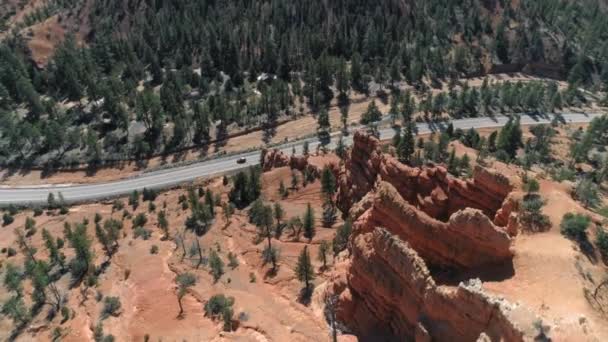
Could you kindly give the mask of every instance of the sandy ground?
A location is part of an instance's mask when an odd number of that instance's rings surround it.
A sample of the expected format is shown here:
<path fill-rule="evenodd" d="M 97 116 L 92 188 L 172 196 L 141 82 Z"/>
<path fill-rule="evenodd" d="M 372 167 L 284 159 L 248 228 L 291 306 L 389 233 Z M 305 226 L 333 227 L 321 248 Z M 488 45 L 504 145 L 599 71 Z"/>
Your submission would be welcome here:
<path fill-rule="evenodd" d="M 515 239 L 513 248 L 515 253 L 514 264 L 515 273 L 511 278 L 498 282 L 487 282 L 483 284 L 486 289 L 504 296 L 510 301 L 524 304 L 543 317 L 543 322 L 551 327 L 551 337 L 560 341 L 599 341 L 608 336 L 608 326 L 604 317 L 594 310 L 585 297 L 585 289 L 594 290 L 594 285 L 590 280 L 599 281 L 606 275 L 606 267 L 598 260 L 593 260 L 584 256 L 577 245 L 560 234 L 559 225 L 565 212 L 589 213 L 569 196 L 570 186 L 566 184 L 560 184 L 547 180 L 540 180 L 540 195 L 547 201 L 542 213 L 549 216 L 552 226 L 548 232 L 531 234 L 522 231 Z M 508 172 L 505 168 L 503 172 Z"/>
<path fill-rule="evenodd" d="M 152 342 L 160 338 L 164 341 L 287 341 L 324 341 L 329 339 L 326 322 L 307 306 L 300 304 L 297 299 L 301 286 L 293 271 L 300 251 L 307 243 L 317 271 L 316 285 L 324 282 L 325 274 L 320 271 L 321 263 L 316 260 L 319 241 L 333 239 L 334 229 L 322 228 L 320 223 L 321 203 L 320 185 L 318 181 L 292 193 L 286 200 L 281 200 L 286 213 L 285 219 L 302 215 L 308 202 L 312 205 L 317 217 L 317 234 L 309 245 L 306 240 L 294 241 L 288 235 L 272 242 L 280 251 L 279 270 L 274 276 L 268 274 L 269 266 L 261 265 L 260 256 L 264 243 L 254 244 L 255 228 L 247 222 L 246 213 L 237 211 L 229 222 L 225 222 L 220 207 L 216 208 L 216 220 L 210 231 L 199 239 L 207 257 L 211 248 L 217 250 L 225 264 L 225 275 L 215 284 L 206 267 L 195 268 L 196 260 L 188 254 L 182 259 L 183 252 L 171 241 L 161 241 L 162 234 L 156 226 L 156 213 L 148 213 L 148 223 L 144 226 L 153 232 L 150 240 L 134 239 L 130 219 L 124 220 L 124 235 L 109 267 L 100 275 L 97 287 L 86 292 L 86 300 L 78 289 L 69 290 L 68 305 L 74 312 L 74 318 L 62 324 L 59 316 L 49 323 L 39 316 L 19 337 L 18 341 L 49 340 L 54 327 L 61 327 L 66 335 L 63 341 L 86 341 L 92 339 L 92 328 L 98 323 L 103 304 L 95 299 L 97 293 L 120 297 L 122 308 L 120 316 L 103 319 L 104 333 L 114 335 L 118 341 L 132 340 L 141 341 L 147 334 Z M 38 247 L 37 257 L 46 258 L 46 253 L 41 236 L 41 227 L 47 228 L 54 236 L 62 236 L 64 222 L 79 222 L 86 218 L 90 220 L 88 232 L 94 243 L 97 266 L 106 261 L 105 256 L 94 235 L 93 216 L 97 211 L 104 217 L 122 218 L 122 212 L 112 213 L 110 202 L 73 207 L 66 216 L 51 216 L 46 214 L 36 217 L 38 232 L 28 239 L 31 245 Z M 211 296 L 221 293 L 235 298 L 235 318 L 241 318 L 237 331 L 223 333 L 221 323 L 204 316 L 203 305 Z M 182 210 L 177 198 L 187 192 L 184 188 L 161 193 L 155 201 L 159 212 L 165 203 L 172 235 L 183 230 L 184 222 L 190 211 Z M 279 181 L 290 184 L 291 174 L 290 168 L 280 168 L 263 175 L 264 197 L 269 203 L 279 200 L 278 189 Z M 185 315 L 178 319 L 175 278 L 176 274 L 187 271 L 194 273 L 198 282 L 183 299 Z M 22 227 L 26 217 L 33 214 L 27 211 L 18 214 L 14 223 L 0 230 L 0 247 L 15 246 L 14 228 Z M 204 185 L 226 199 L 227 191 L 220 178 Z M 0 339 L 5 339 L 11 327 L 10 319 L 2 318 L 0 322 Z M 7 259 L 6 254 L 0 254 L 0 263 L 23 264 L 22 254 Z M 228 268 L 228 252 L 236 253 L 240 265 L 234 269 Z M 148 211 L 148 203 L 141 202 L 133 215 Z M 336 160 L 334 157 L 314 157 L 316 163 Z M 186 245 L 188 250 L 196 237 L 188 232 Z M 69 274 L 58 282 L 66 292 Z M 0 301 L 9 298 L 6 289 L 0 288 Z M 159 247 L 159 254 L 149 254 L 153 244 Z M 72 250 L 66 246 L 63 250 L 70 260 Z M 251 282 L 250 274 L 254 274 L 257 281 Z M 26 285 L 26 298 L 30 291 Z"/>

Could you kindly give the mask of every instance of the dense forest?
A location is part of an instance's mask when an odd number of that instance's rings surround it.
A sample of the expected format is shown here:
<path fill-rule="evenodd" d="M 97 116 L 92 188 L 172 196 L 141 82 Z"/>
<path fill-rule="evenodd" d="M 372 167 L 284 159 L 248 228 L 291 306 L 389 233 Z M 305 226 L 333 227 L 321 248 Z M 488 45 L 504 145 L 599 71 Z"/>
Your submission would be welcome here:
<path fill-rule="evenodd" d="M 372 84 L 375 90 L 387 88 L 394 94 L 400 93 L 400 85 L 410 85 L 423 97 L 416 110 L 462 116 L 487 115 L 491 106 L 513 111 L 552 110 L 573 102 L 584 101 L 578 89 L 603 92 L 608 84 L 608 16 L 601 0 L 509 0 L 342 0 L 330 1 L 290 0 L 75 0 L 71 1 L 50 1 L 48 6 L 25 19 L 31 24 L 57 14 L 60 21 L 80 23 L 86 17 L 87 35 L 68 34 L 44 68 L 32 61 L 24 32 L 13 28 L 0 45 L 0 164 L 20 166 L 49 164 L 58 166 L 85 162 L 96 164 L 112 159 L 140 158 L 192 146 L 207 146 L 212 139 L 221 140 L 232 127 L 272 127 L 281 116 L 304 114 L 305 107 L 315 113 L 322 110 L 336 97 L 345 106 L 352 91 L 369 95 Z M 571 87 L 561 95 L 553 84 L 534 86 L 513 85 L 486 87 L 485 94 L 461 84 L 462 77 L 488 74 L 495 66 L 510 66 L 513 71 L 533 63 L 557 70 L 560 78 L 567 80 Z M 429 99 L 428 90 L 444 82 L 449 82 L 452 93 Z"/>

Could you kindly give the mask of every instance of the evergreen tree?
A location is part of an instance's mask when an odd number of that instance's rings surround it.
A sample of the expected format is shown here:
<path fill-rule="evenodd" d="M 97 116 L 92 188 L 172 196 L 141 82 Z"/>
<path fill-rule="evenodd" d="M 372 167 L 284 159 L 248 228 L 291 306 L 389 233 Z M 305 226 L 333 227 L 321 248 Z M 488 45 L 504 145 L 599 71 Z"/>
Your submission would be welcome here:
<path fill-rule="evenodd" d="M 360 122 L 362 124 L 366 125 L 375 122 L 380 121 L 382 118 L 382 114 L 378 108 L 374 99 L 368 106 L 368 107 L 366 111 L 362 116 Z"/>
<path fill-rule="evenodd" d="M 399 140 L 397 147 L 397 151 L 398 157 L 400 162 L 409 164 L 412 160 L 412 156 L 415 150 L 415 144 L 413 131 L 411 123 L 407 123 L 403 135 Z"/>
<path fill-rule="evenodd" d="M 336 191 L 336 180 L 334 175 L 330 167 L 326 165 L 323 169 L 321 175 L 321 191 L 331 200 Z"/>
<path fill-rule="evenodd" d="M 307 293 L 310 289 L 310 282 L 314 280 L 315 276 L 314 275 L 314 271 L 313 267 L 308 250 L 308 246 L 304 246 L 304 248 L 300 254 L 298 260 L 295 271 L 298 280 L 304 283 L 305 288 L 304 288 Z"/>
<path fill-rule="evenodd" d="M 330 249 L 330 245 L 328 241 L 324 240 L 320 242 L 318 253 L 318 260 L 323 263 L 322 269 L 326 269 L 327 267 L 327 253 L 328 253 Z"/>
<path fill-rule="evenodd" d="M 303 236 L 309 240 L 309 243 L 313 238 L 315 234 L 315 220 L 314 211 L 311 206 L 308 202 L 307 207 L 302 220 L 303 226 Z"/>

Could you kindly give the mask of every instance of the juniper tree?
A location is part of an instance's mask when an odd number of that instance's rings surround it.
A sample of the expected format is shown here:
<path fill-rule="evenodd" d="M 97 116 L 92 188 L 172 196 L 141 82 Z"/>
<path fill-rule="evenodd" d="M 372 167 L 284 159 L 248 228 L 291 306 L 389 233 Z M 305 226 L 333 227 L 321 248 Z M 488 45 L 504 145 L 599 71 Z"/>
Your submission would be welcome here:
<path fill-rule="evenodd" d="M 184 310 L 183 312 L 182 300 L 189 288 L 190 288 L 196 284 L 196 277 L 191 273 L 186 272 L 179 274 L 176 278 L 177 286 L 178 284 L 177 296 L 179 308 L 179 312 L 178 317 L 182 317 Z"/>

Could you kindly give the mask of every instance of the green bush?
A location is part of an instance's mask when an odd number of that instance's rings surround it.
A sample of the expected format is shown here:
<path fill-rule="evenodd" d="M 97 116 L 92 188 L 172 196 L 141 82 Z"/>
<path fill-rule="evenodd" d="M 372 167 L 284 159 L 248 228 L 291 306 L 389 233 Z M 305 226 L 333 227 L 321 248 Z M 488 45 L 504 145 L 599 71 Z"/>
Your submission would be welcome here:
<path fill-rule="evenodd" d="M 212 250 L 209 258 L 210 272 L 211 273 L 213 277 L 215 282 L 217 282 L 221 277 L 224 273 L 223 267 L 224 265 L 223 261 L 221 259 L 217 253 L 217 252 Z"/>
<path fill-rule="evenodd" d="M 132 222 L 134 228 L 143 227 L 147 222 L 147 218 L 145 214 L 143 213 L 139 213 L 141 214 L 136 215 Z"/>
<path fill-rule="evenodd" d="M 2 220 L 3 218 L 3 225 L 6 226 L 12 224 L 14 221 L 14 217 L 8 213 L 5 212 L 3 215 Z"/>
<path fill-rule="evenodd" d="M 151 236 L 151 232 L 149 230 L 142 227 L 138 227 L 133 230 L 134 238 L 136 239 L 140 237 L 144 240 L 148 240 Z"/>
<path fill-rule="evenodd" d="M 229 251 L 228 256 L 229 261 L 228 265 L 231 269 L 235 269 L 239 264 L 238 259 L 237 259 L 235 254 Z"/>
<path fill-rule="evenodd" d="M 219 318 L 221 317 L 224 322 L 224 331 L 232 331 L 232 323 L 234 299 L 233 297 L 227 297 L 222 294 L 212 296 L 204 307 L 205 315 L 209 317 L 215 318 Z"/>
<path fill-rule="evenodd" d="M 589 216 L 578 214 L 568 213 L 563 216 L 561 224 L 560 223 L 561 233 L 569 238 L 579 241 L 584 241 L 587 237 L 586 232 L 591 220 Z"/>
<path fill-rule="evenodd" d="M 152 247 L 151 245 L 150 252 L 152 254 L 158 254 L 159 249 L 157 245 L 153 245 Z"/>
<path fill-rule="evenodd" d="M 576 175 L 575 171 L 571 168 L 565 167 L 559 167 L 561 168 L 554 169 L 552 173 L 552 176 L 555 181 L 560 182 L 567 180 L 570 181 L 574 181 Z"/>
<path fill-rule="evenodd" d="M 598 228 L 597 232 L 596 241 L 597 246 L 601 253 L 604 257 L 608 258 L 608 233 L 603 229 L 602 228 Z"/>
<path fill-rule="evenodd" d="M 103 317 L 106 318 L 110 316 L 116 316 L 118 315 L 121 308 L 121 304 L 120 299 L 121 298 L 115 297 L 108 296 L 110 297 L 105 297 L 104 302 L 104 306 L 102 314 Z"/>

